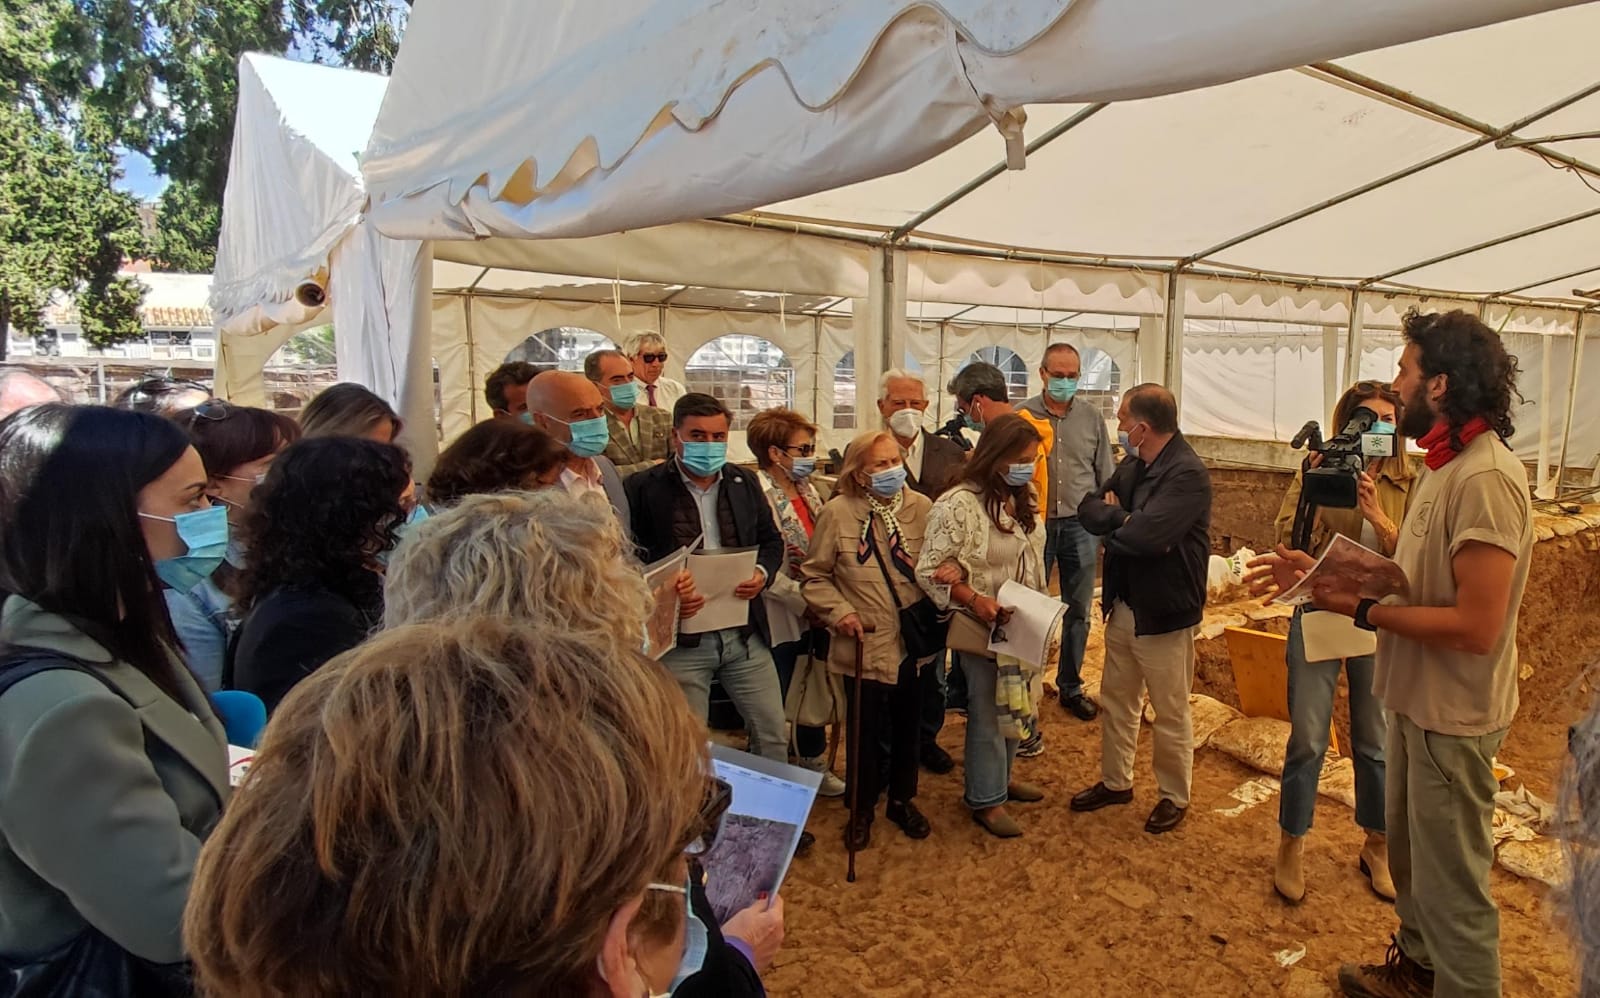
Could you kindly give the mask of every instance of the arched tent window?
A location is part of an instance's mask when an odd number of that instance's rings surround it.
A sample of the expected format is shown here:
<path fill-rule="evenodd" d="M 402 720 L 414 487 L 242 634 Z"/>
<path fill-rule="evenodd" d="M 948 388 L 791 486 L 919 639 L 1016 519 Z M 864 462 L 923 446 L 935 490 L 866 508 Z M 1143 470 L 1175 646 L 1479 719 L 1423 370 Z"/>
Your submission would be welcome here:
<path fill-rule="evenodd" d="M 584 357 L 595 350 L 616 348 L 614 342 L 603 333 L 583 327 L 558 326 L 547 329 L 529 336 L 505 355 L 505 362 L 525 361 L 542 370 L 582 371 Z"/>
<path fill-rule="evenodd" d="M 854 355 L 853 350 L 846 352 L 834 366 L 834 403 L 833 429 L 847 429 L 857 426 L 856 417 L 858 394 Z M 920 364 L 908 350 L 903 357 L 903 369 L 919 375 L 923 372 Z"/>
<path fill-rule="evenodd" d="M 690 356 L 685 366 L 685 384 L 688 391 L 706 393 L 721 400 L 734 414 L 733 429 L 742 431 L 756 412 L 780 406 L 793 408 L 795 398 L 795 373 L 792 363 L 777 345 L 761 337 L 739 334 L 725 334 L 703 345 Z"/>
<path fill-rule="evenodd" d="M 1109 354 L 1095 347 L 1080 347 L 1081 371 L 1078 397 L 1092 401 L 1107 420 L 1115 419 L 1123 386 L 1121 369 Z"/>
<path fill-rule="evenodd" d="M 972 353 L 963 367 L 979 362 L 988 363 L 998 368 L 1004 376 L 1008 387 L 1009 401 L 1015 403 L 1024 400 L 1028 395 L 1029 374 L 1027 365 L 1014 351 L 1002 346 L 989 346 L 978 349 Z"/>

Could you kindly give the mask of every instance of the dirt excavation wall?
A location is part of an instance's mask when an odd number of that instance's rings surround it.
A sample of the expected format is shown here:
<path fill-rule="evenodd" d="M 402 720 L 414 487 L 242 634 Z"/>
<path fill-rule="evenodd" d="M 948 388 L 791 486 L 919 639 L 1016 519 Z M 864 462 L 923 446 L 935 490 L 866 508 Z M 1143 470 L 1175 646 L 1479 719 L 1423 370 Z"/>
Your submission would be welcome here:
<path fill-rule="evenodd" d="M 1536 515 L 1537 541 L 1520 615 L 1518 641 L 1521 660 L 1520 709 L 1500 755 L 1541 797 L 1551 795 L 1565 754 L 1566 727 L 1583 715 L 1594 701 L 1597 688 L 1588 671 L 1600 662 L 1600 506 L 1587 506 L 1580 515 Z M 1264 551 L 1273 537 L 1272 525 L 1289 476 L 1283 473 L 1218 469 L 1214 470 L 1213 543 L 1219 554 L 1245 546 Z M 1242 597 L 1238 601 L 1215 603 L 1207 609 L 1210 636 L 1200 642 L 1195 689 L 1237 708 L 1238 704 L 1231 664 L 1220 625 L 1248 620 L 1248 627 L 1287 634 L 1287 619 L 1262 615 L 1254 602 Z M 1336 719 L 1342 745 L 1348 745 L 1347 692 L 1341 679 Z"/>

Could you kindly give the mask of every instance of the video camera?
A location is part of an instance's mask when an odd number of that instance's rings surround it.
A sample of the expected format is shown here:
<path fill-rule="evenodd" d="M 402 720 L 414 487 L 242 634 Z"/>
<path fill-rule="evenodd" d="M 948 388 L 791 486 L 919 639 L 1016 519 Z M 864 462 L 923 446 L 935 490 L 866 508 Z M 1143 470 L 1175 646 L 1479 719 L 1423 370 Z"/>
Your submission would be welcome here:
<path fill-rule="evenodd" d="M 1319 423 L 1315 420 L 1307 422 L 1291 441 L 1291 447 L 1322 455 L 1321 464 L 1313 469 L 1308 463 L 1303 469 L 1302 491 L 1293 532 L 1293 546 L 1304 551 L 1309 541 L 1310 526 L 1315 508 L 1355 508 L 1358 504 L 1358 482 L 1368 459 L 1396 456 L 1396 435 L 1392 433 L 1374 433 L 1370 431 L 1380 417 L 1371 409 L 1362 405 L 1356 409 L 1338 435 L 1324 442 Z"/>
<path fill-rule="evenodd" d="M 954 415 L 943 425 L 934 431 L 934 435 L 948 439 L 959 445 L 965 451 L 972 450 L 972 444 L 966 438 L 962 432 L 966 424 L 963 416 L 959 412 Z"/>

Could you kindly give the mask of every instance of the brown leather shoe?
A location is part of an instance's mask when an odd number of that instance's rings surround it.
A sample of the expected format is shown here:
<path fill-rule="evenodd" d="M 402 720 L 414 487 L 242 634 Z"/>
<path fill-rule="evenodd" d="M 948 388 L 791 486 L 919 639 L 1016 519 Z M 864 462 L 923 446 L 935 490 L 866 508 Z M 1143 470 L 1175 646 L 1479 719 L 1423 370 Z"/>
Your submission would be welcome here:
<path fill-rule="evenodd" d="M 1342 965 L 1339 974 L 1340 989 L 1347 998 L 1431 998 L 1434 993 L 1434 973 L 1408 957 L 1402 952 L 1396 940 L 1392 939 L 1383 964 L 1358 966 Z"/>
<path fill-rule="evenodd" d="M 1160 834 L 1173 830 L 1181 824 L 1186 814 L 1186 809 L 1179 807 L 1169 799 L 1163 798 L 1153 810 L 1146 823 L 1145 830 L 1152 834 Z"/>
<path fill-rule="evenodd" d="M 973 820 L 992 835 L 1003 839 L 1020 837 L 1023 833 L 1022 827 L 1001 807 L 998 806 L 972 812 Z"/>
<path fill-rule="evenodd" d="M 1008 786 L 1007 790 L 1008 800 L 1020 803 L 1036 803 L 1044 800 L 1045 796 L 1043 789 L 1033 784 L 1019 781 L 1012 781 Z"/>

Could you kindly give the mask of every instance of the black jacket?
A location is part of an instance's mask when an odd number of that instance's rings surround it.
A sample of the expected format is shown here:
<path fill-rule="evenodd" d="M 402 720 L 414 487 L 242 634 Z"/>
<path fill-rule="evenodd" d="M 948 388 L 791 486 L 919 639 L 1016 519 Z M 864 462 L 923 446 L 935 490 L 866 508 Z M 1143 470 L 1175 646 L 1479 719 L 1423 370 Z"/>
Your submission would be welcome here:
<path fill-rule="evenodd" d="M 631 513 L 633 538 L 643 561 L 648 564 L 672 554 L 702 533 L 698 506 L 683 482 L 676 457 L 628 477 L 624 484 Z M 728 464 L 722 472 L 719 505 L 720 518 L 733 530 L 722 529 L 722 548 L 757 547 L 757 564 L 765 571 L 768 588 L 783 567 L 785 547 L 770 507 L 753 472 Z M 750 624 L 769 645 L 770 635 L 763 598 L 750 600 Z M 679 647 L 698 647 L 700 635 L 679 635 Z"/>
<path fill-rule="evenodd" d="M 225 667 L 224 687 L 254 693 L 261 698 L 270 714 L 293 686 L 332 658 L 360 644 L 380 624 L 382 613 L 382 581 L 374 572 L 371 587 L 354 598 L 314 584 L 278 587 L 256 601 L 241 623 Z"/>
<path fill-rule="evenodd" d="M 764 987 L 757 972 L 740 950 L 725 940 L 704 888 L 704 874 L 695 863 L 691 868 L 691 904 L 696 916 L 706 928 L 708 939 L 707 951 L 700 971 L 686 978 L 673 993 L 673 998 L 760 998 L 765 995 Z"/>
<path fill-rule="evenodd" d="M 1079 507 L 1079 520 L 1086 530 L 1103 538 L 1105 554 L 1102 582 L 1102 610 L 1108 617 L 1115 600 L 1122 599 L 1133 611 L 1137 636 L 1162 634 L 1200 624 L 1204 608 L 1210 544 L 1209 528 L 1212 491 L 1208 469 L 1180 433 L 1173 438 L 1150 465 L 1131 455 L 1120 464 L 1106 486 L 1119 499 L 1116 507 L 1106 503 L 1100 493 L 1085 497 Z"/>

